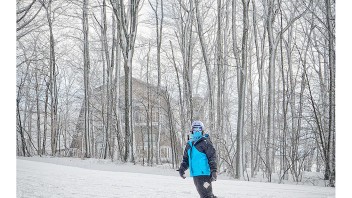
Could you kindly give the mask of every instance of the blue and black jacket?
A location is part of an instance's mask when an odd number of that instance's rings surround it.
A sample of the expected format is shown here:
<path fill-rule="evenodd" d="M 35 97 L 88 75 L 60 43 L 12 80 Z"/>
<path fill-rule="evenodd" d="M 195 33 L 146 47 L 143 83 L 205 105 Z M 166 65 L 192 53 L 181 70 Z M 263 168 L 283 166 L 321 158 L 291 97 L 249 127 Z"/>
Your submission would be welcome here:
<path fill-rule="evenodd" d="M 199 138 L 194 138 L 189 140 L 184 151 L 183 158 L 183 160 L 181 164 L 180 169 L 186 170 L 190 167 L 190 175 L 191 177 L 204 175 L 210 175 L 212 171 L 217 171 L 216 154 L 215 148 L 214 147 L 207 133 Z"/>

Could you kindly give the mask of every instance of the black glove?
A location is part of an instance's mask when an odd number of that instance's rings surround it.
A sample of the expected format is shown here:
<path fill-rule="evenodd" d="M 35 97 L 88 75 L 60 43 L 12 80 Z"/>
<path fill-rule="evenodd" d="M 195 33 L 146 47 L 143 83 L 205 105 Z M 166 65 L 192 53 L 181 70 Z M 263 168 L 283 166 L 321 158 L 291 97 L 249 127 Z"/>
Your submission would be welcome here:
<path fill-rule="evenodd" d="M 212 182 L 217 180 L 217 173 L 218 172 L 214 171 L 212 172 L 211 173 L 211 180 Z"/>
<path fill-rule="evenodd" d="M 184 170 L 180 168 L 181 169 L 175 170 L 178 171 L 180 176 L 184 179 L 186 178 L 185 173 L 185 171 Z"/>

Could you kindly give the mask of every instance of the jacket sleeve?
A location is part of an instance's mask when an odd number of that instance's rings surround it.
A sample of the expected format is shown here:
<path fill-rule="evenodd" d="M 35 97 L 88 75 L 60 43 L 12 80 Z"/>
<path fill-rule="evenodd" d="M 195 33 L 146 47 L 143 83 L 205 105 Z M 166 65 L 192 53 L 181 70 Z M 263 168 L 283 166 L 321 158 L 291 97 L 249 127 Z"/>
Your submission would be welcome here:
<path fill-rule="evenodd" d="M 179 169 L 185 170 L 184 171 L 188 169 L 189 165 L 188 152 L 189 146 L 188 142 L 184 150 L 183 159 L 182 161 Z"/>
<path fill-rule="evenodd" d="M 206 141 L 206 144 L 205 153 L 208 159 L 208 162 L 210 167 L 210 171 L 212 172 L 217 171 L 217 160 L 216 151 L 209 137 Z"/>

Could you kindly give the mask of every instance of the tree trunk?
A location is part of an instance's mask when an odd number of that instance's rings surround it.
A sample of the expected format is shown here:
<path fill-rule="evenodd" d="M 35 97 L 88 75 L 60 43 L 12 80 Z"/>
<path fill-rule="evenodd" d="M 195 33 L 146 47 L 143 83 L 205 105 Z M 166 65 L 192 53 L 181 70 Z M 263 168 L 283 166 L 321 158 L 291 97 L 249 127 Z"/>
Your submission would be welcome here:
<path fill-rule="evenodd" d="M 150 112 L 150 93 L 149 76 L 149 67 L 150 53 L 150 49 L 151 47 L 149 42 L 149 45 L 147 57 L 147 75 L 146 73 L 147 79 L 147 87 L 148 85 L 147 92 L 147 107 L 146 111 L 147 131 L 147 139 L 148 143 L 147 156 L 147 162 L 148 166 L 152 166 L 151 151 L 151 135 L 152 137 L 151 131 L 151 127 L 150 123 L 151 119 Z"/>
<path fill-rule="evenodd" d="M 131 82 L 132 74 L 132 60 L 134 52 L 134 46 L 137 33 L 139 4 L 141 0 L 129 0 L 128 2 L 127 11 L 128 15 L 126 15 L 125 5 L 123 1 L 110 0 L 115 15 L 117 20 L 117 28 L 121 30 L 121 35 L 119 35 L 119 42 L 122 52 L 124 59 L 125 85 L 125 148 L 124 161 L 134 161 L 133 146 L 133 135 L 131 130 L 132 122 L 131 115 L 132 105 L 131 107 L 132 99 L 132 86 Z"/>
<path fill-rule="evenodd" d="M 36 83 L 35 89 L 36 95 L 36 103 L 37 119 L 37 155 L 41 155 L 41 134 L 40 123 L 41 125 L 40 118 L 40 113 L 39 96 L 39 89 L 38 76 L 37 69 L 35 73 Z"/>
<path fill-rule="evenodd" d="M 129 69 L 130 69 L 127 64 L 127 63 L 126 59 L 124 64 L 125 80 L 125 120 L 125 149 L 124 160 L 126 163 L 130 154 L 131 135 L 130 132 L 130 110 L 129 103 L 130 105 L 129 89 L 130 85 L 128 84 L 130 83 L 129 78 Z"/>
<path fill-rule="evenodd" d="M 42 4 L 46 10 L 46 17 L 48 22 L 49 32 L 50 55 L 49 60 L 49 71 L 50 75 L 49 76 L 50 95 L 51 101 L 50 99 L 51 113 L 51 147 L 52 155 L 53 157 L 56 153 L 57 145 L 57 114 L 58 98 L 56 78 L 57 73 L 56 70 L 55 44 L 54 36 L 53 34 L 52 13 L 51 9 L 52 1 L 53 0 L 49 0 L 46 6 L 44 2 L 42 2 Z"/>
<path fill-rule="evenodd" d="M 331 162 L 331 171 L 330 168 L 330 164 L 325 174 L 325 179 L 329 179 L 330 186 L 335 186 L 335 145 L 334 147 L 335 141 L 335 60 L 334 37 L 334 32 L 332 22 L 335 20 L 332 17 L 330 0 L 325 0 L 327 28 L 328 36 L 329 70 L 329 75 L 330 79 L 329 84 L 329 129 L 327 151 L 328 152 L 327 156 L 332 157 Z M 332 151 L 330 149 L 332 143 Z"/>
<path fill-rule="evenodd" d="M 46 153 L 46 138 L 47 130 L 47 126 L 48 118 L 47 120 L 48 111 L 47 113 L 48 105 L 49 93 L 48 93 L 49 91 L 50 83 L 46 82 L 45 100 L 44 111 L 44 124 L 43 139 L 42 154 L 45 155 Z"/>
<path fill-rule="evenodd" d="M 255 164 L 253 172 L 253 177 L 255 174 L 256 169 L 257 171 L 257 162 L 259 161 L 260 149 L 261 136 L 263 133 L 263 123 L 264 125 L 263 116 L 263 74 L 264 54 L 264 50 L 266 34 L 266 28 L 264 28 L 263 36 L 263 40 L 261 44 L 261 49 L 259 49 L 258 37 L 257 30 L 258 27 L 256 15 L 257 11 L 256 10 L 255 0 L 252 0 L 253 14 L 253 29 L 255 45 L 256 53 L 256 58 L 258 74 L 258 87 L 259 93 L 258 106 L 259 110 L 258 113 L 259 121 L 258 128 L 258 132 L 256 140 L 256 149 Z M 261 57 L 260 55 L 260 51 L 262 52 Z"/>
<path fill-rule="evenodd" d="M 105 144 L 104 154 L 104 158 L 105 160 L 108 155 L 108 151 L 111 155 L 110 132 L 111 134 L 111 117 L 112 113 L 111 96 L 111 91 L 112 71 L 112 64 L 110 60 L 107 37 L 107 31 L 106 10 L 106 2 L 107 1 L 103 0 L 102 17 L 102 37 L 106 63 L 107 67 L 107 81 L 106 88 L 104 87 L 106 90 L 105 95 L 106 93 L 106 98 L 107 102 L 106 109 L 107 113 L 106 117 L 105 136 L 105 140 L 104 144 Z M 112 59 L 113 61 L 113 56 Z"/>
<path fill-rule="evenodd" d="M 268 90 L 268 107 L 267 112 L 268 110 L 267 121 L 267 129 L 266 150 L 266 172 L 268 181 L 271 182 L 271 175 L 272 173 L 270 157 L 270 153 L 272 145 L 271 140 L 271 136 L 273 132 L 273 128 L 274 108 L 274 92 L 275 90 L 273 89 L 275 81 L 274 77 L 275 63 L 275 54 L 274 43 L 273 28 L 272 24 L 273 20 L 273 16 L 274 2 L 270 0 L 267 8 L 268 10 L 267 17 L 267 29 L 268 33 L 269 53 L 269 59 Z"/>
<path fill-rule="evenodd" d="M 121 35 L 120 29 L 115 27 L 117 32 L 116 37 L 117 35 L 116 43 L 115 41 L 116 53 L 116 59 L 115 64 L 116 62 L 115 71 L 115 102 L 114 106 L 115 108 L 116 128 L 116 134 L 118 146 L 119 155 L 121 160 L 122 160 L 123 149 L 123 145 L 121 133 L 121 129 L 120 124 L 121 126 L 120 109 L 120 76 L 121 56 L 121 49 L 119 45 L 118 44 L 119 38 Z M 114 19 L 116 20 L 115 16 Z"/>
<path fill-rule="evenodd" d="M 222 119 L 221 121 L 222 115 L 222 85 L 223 87 L 222 81 L 223 75 L 222 77 L 223 71 L 223 45 L 222 40 L 223 42 L 221 31 L 222 33 L 222 0 L 217 0 L 217 17 L 216 46 L 216 55 L 217 75 L 217 116 L 216 127 L 216 131 L 218 135 L 222 135 Z"/>
<path fill-rule="evenodd" d="M 173 64 L 175 71 L 176 75 L 177 83 L 179 98 L 180 113 L 181 125 L 181 137 L 180 142 L 182 146 L 183 144 L 183 143 L 185 136 L 186 131 L 185 126 L 185 122 L 184 120 L 185 116 L 184 109 L 184 105 L 182 95 L 181 85 L 180 80 L 179 74 L 175 59 L 173 47 L 171 40 L 170 41 L 170 45 L 172 54 L 172 58 Z"/>
<path fill-rule="evenodd" d="M 17 115 L 17 127 L 21 137 L 22 151 L 23 156 L 27 156 L 25 155 L 29 152 L 28 151 L 26 144 L 26 141 L 24 137 L 24 133 L 23 130 L 21 117 L 19 108 L 19 104 L 20 100 L 18 98 L 16 103 Z M 28 157 L 29 155 L 29 154 L 27 155 Z"/>
<path fill-rule="evenodd" d="M 159 12 L 158 0 L 154 1 L 156 2 L 156 6 L 154 9 L 154 7 L 149 0 L 149 3 L 155 14 L 156 30 L 157 51 L 157 70 L 158 76 L 157 87 L 157 91 L 158 113 L 158 121 L 157 119 L 158 124 L 157 143 L 157 148 L 156 163 L 159 164 L 160 154 L 160 144 L 161 124 L 161 119 L 160 94 L 161 74 L 161 60 L 160 62 L 161 48 L 162 39 L 163 21 L 164 16 L 163 7 L 163 0 L 160 1 L 160 8 L 161 12 L 160 25 L 159 24 L 159 19 L 158 10 Z"/>
<path fill-rule="evenodd" d="M 88 0 L 84 0 L 83 3 L 83 31 L 84 39 L 83 43 L 84 47 L 83 52 L 84 58 L 83 63 L 84 61 L 84 142 L 85 150 L 84 157 L 88 157 L 87 158 L 91 157 L 90 146 L 90 135 L 89 130 L 90 132 L 89 123 L 90 116 L 89 111 L 90 113 L 89 106 L 90 102 L 89 83 L 89 73 L 90 67 L 89 46 L 88 35 L 89 31 L 88 26 L 89 26 L 88 21 L 88 13 L 87 15 L 88 9 Z"/>
<path fill-rule="evenodd" d="M 214 113 L 214 105 L 212 81 L 212 75 L 210 63 L 208 56 L 207 47 L 205 41 L 203 30 L 203 23 L 202 19 L 200 15 L 201 15 L 199 8 L 199 0 L 195 0 L 196 17 L 197 21 L 197 29 L 198 35 L 200 42 L 203 57 L 207 75 L 207 78 L 209 98 L 209 128 L 211 132 L 215 132 L 214 125 L 214 120 L 215 116 Z"/>
<path fill-rule="evenodd" d="M 246 92 L 247 70 L 247 53 L 248 45 L 247 47 L 248 37 L 248 9 L 249 1 L 242 0 L 243 10 L 243 24 L 242 47 L 242 62 L 241 67 L 238 67 L 238 74 L 239 74 L 238 78 L 241 78 L 237 81 L 240 83 L 238 87 L 239 87 L 238 92 L 238 109 L 237 132 L 237 144 L 236 154 L 237 152 L 236 159 L 236 178 L 239 179 L 243 177 L 243 156 L 242 151 L 244 147 L 243 142 L 244 119 L 245 99 Z"/>
<path fill-rule="evenodd" d="M 286 152 L 287 147 L 286 143 L 287 129 L 287 118 L 288 100 L 286 103 L 286 96 L 288 89 L 286 90 L 285 72 L 284 69 L 283 49 L 283 45 L 282 40 L 283 42 L 283 36 L 281 33 L 280 38 L 280 51 L 281 49 L 280 56 L 281 65 L 282 85 L 282 107 L 283 119 L 282 144 L 281 149 L 282 147 L 282 153 L 281 151 L 282 157 L 281 161 L 282 165 L 280 167 L 280 174 L 282 173 L 282 176 L 280 175 L 280 180 L 283 179 L 287 180 L 288 178 L 286 172 L 287 167 Z M 282 22 L 282 15 L 281 4 L 280 7 L 280 27 L 282 32 L 283 27 Z M 291 54 L 291 51 L 287 51 L 287 54 Z M 292 80 L 291 83 L 292 85 Z"/>

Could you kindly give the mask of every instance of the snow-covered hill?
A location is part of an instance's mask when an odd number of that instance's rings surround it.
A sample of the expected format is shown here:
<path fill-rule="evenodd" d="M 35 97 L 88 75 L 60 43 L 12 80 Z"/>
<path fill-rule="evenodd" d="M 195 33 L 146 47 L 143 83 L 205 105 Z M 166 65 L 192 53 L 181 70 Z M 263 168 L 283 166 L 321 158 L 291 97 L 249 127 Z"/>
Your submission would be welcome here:
<path fill-rule="evenodd" d="M 154 197 L 183 197 L 199 197 L 193 184 L 193 179 L 188 177 L 184 180 L 171 170 L 160 168 L 156 168 L 140 167 L 132 165 L 120 165 L 98 164 L 94 161 L 94 166 L 90 165 L 89 161 L 76 160 L 70 163 L 64 160 L 56 159 L 57 164 L 42 162 L 28 158 L 17 158 L 17 197 L 51 197 L 55 198 L 74 197 L 84 198 L 121 197 L 141 197 L 145 198 Z M 281 197 L 290 198 L 326 198 L 335 197 L 335 188 L 267 183 L 226 180 L 220 179 L 213 183 L 214 194 L 220 197 L 237 198 L 277 198 Z"/>

